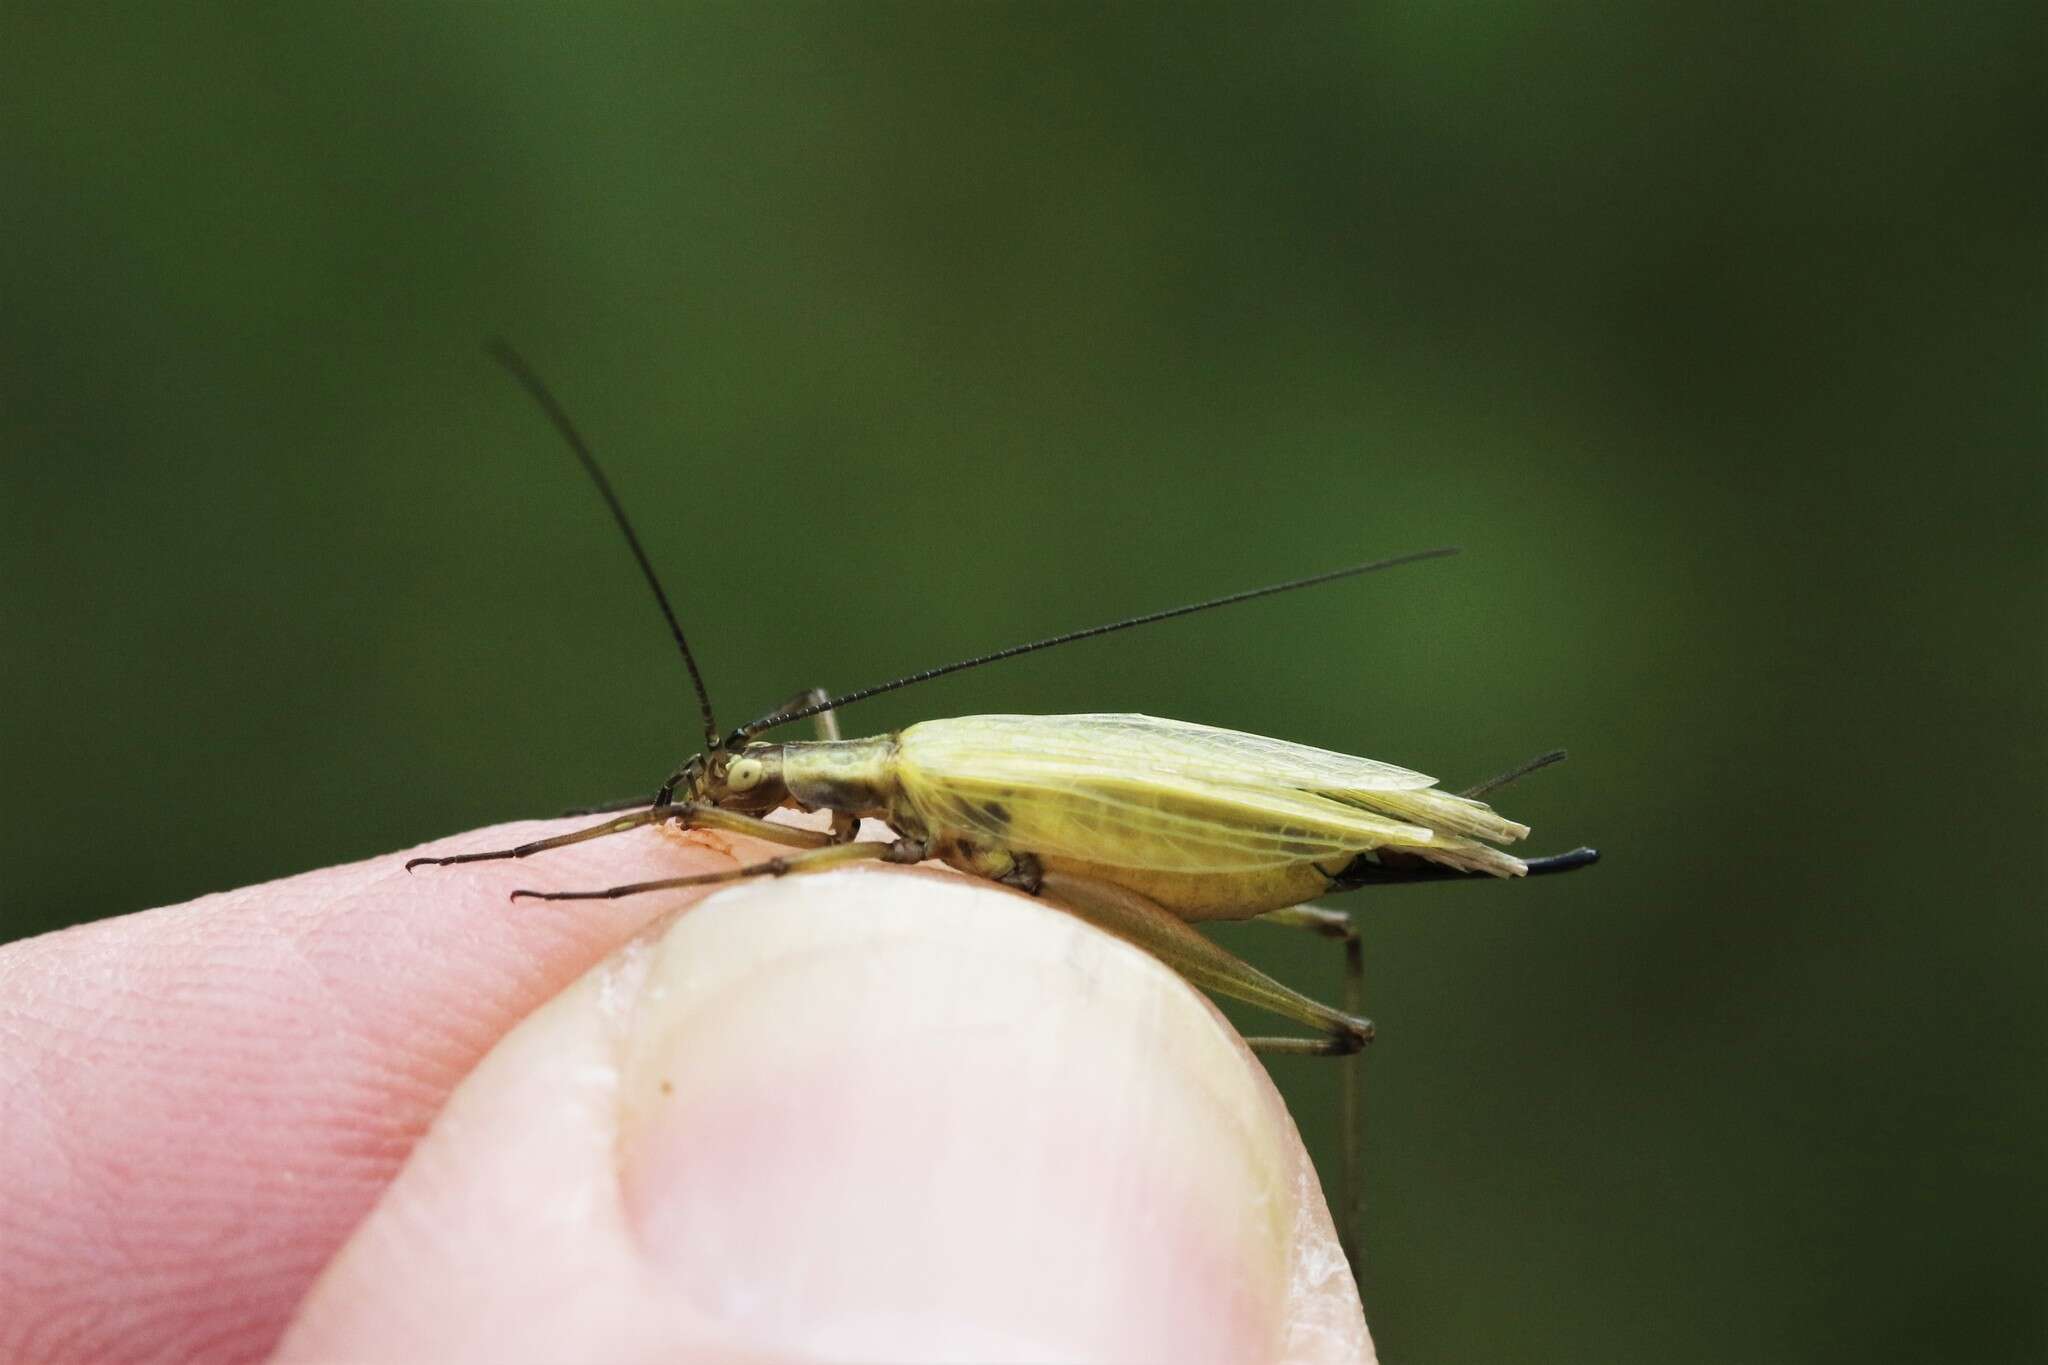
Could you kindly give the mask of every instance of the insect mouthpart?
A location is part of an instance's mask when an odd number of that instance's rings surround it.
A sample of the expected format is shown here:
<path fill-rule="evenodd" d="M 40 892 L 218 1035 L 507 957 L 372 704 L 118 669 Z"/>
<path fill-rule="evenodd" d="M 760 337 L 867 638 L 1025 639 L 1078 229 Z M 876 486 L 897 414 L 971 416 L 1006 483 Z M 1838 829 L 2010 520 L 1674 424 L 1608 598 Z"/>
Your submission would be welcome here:
<path fill-rule="evenodd" d="M 673 804 L 676 792 L 680 789 L 686 801 L 701 801 L 705 799 L 706 776 L 709 769 L 705 755 L 700 753 L 680 765 L 661 786 L 652 804 L 657 808 Z"/>

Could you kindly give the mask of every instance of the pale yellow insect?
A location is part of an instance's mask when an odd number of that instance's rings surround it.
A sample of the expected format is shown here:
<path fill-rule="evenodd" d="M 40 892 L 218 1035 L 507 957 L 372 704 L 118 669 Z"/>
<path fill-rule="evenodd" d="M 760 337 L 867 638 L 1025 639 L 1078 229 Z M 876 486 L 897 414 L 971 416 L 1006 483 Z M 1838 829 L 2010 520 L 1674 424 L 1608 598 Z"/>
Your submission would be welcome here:
<path fill-rule="evenodd" d="M 1366 886 L 1459 877 L 1512 877 L 1584 867 L 1598 857 L 1590 848 L 1527 863 L 1497 847 L 1526 837 L 1527 830 L 1474 798 L 1562 755 L 1550 754 L 1462 795 L 1440 790 L 1434 779 L 1390 764 L 1230 730 L 1140 715 L 980 716 L 923 722 L 872 739 L 839 739 L 834 714 L 847 704 L 964 668 L 1110 631 L 1448 553 L 1436 550 L 1349 568 L 1022 645 L 837 697 L 813 690 L 722 738 L 684 635 L 609 485 L 560 407 L 516 354 L 497 352 L 546 409 L 603 492 L 660 603 L 697 689 L 707 744 L 636 810 L 586 829 L 505 850 L 412 860 L 408 867 L 522 857 L 648 825 L 667 824 L 748 834 L 794 850 L 763 862 L 718 872 L 584 891 L 514 893 L 542 900 L 609 899 L 661 890 L 816 871 L 863 861 L 909 864 L 930 860 L 1052 900 L 1153 953 L 1195 984 L 1264 1008 L 1312 1028 L 1317 1036 L 1249 1039 L 1260 1050 L 1329 1054 L 1354 1053 L 1373 1037 L 1373 1025 L 1357 1013 L 1362 958 L 1347 914 L 1303 904 L 1323 894 Z M 1251 919 L 1312 929 L 1346 943 L 1345 1008 L 1331 1008 L 1293 990 L 1199 935 L 1190 921 Z M 1339 1222 L 1349 1240 L 1356 1214 L 1351 1180 L 1357 1121 L 1355 1087 L 1347 1071 Z M 824 737 L 814 741 L 763 742 L 756 734 L 815 715 Z M 802 829 L 762 818 L 781 808 L 832 814 L 830 832 Z M 895 838 L 855 842 L 861 819 L 885 821 Z"/>

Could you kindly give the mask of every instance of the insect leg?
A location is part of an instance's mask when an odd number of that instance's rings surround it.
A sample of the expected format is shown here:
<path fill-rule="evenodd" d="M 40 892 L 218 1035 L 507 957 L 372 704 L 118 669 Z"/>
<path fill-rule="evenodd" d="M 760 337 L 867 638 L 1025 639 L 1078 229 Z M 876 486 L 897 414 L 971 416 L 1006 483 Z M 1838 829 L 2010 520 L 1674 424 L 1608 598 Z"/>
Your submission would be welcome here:
<path fill-rule="evenodd" d="M 691 808 L 685 806 L 671 806 L 647 809 L 577 831 L 530 842 L 507 849 L 475 852 L 438 857 L 420 857 L 409 860 L 405 865 L 407 872 L 421 866 L 441 866 L 483 861 L 523 858 L 545 851 L 619 833 L 665 820 L 682 818 Z"/>
<path fill-rule="evenodd" d="M 830 693 L 824 687 L 812 687 L 798 692 L 774 708 L 759 725 L 766 729 L 777 723 L 773 718 L 824 703 L 830 700 Z M 819 740 L 836 742 L 842 739 L 835 711 L 829 709 L 815 712 L 815 729 Z"/>
<path fill-rule="evenodd" d="M 1061 872 L 1044 873 L 1040 890 L 1100 927 L 1145 949 L 1195 985 L 1268 1010 L 1316 1029 L 1323 1037 L 1248 1040 L 1262 1051 L 1344 1056 L 1358 1051 L 1373 1038 L 1373 1024 L 1367 1019 L 1329 1007 L 1289 987 L 1234 956 L 1146 898 L 1112 884 Z"/>
<path fill-rule="evenodd" d="M 699 805 L 691 807 L 691 814 L 684 824 L 690 828 L 705 828 L 757 838 L 791 847 L 808 850 L 846 841 L 833 834 L 791 826 L 716 807 Z"/>
<path fill-rule="evenodd" d="M 1359 1182 L 1362 1129 L 1362 1057 L 1340 1061 L 1339 1162 L 1335 1216 L 1341 1242 L 1354 1267 L 1358 1265 L 1359 1235 L 1363 1226 L 1363 1207 Z M 1253 917 L 1252 923 L 1302 928 L 1343 944 L 1345 961 L 1342 1001 L 1345 1012 L 1356 1015 L 1363 1006 L 1363 959 L 1361 939 L 1348 911 L 1301 904 Z"/>
<path fill-rule="evenodd" d="M 511 898 L 551 901 L 613 899 L 655 891 L 713 885 L 766 876 L 780 876 L 816 872 L 868 860 L 910 865 L 924 860 L 929 851 L 927 840 L 905 838 L 890 842 L 849 843 L 813 848 L 728 870 L 621 885 L 594 891 L 550 892 L 515 890 Z"/>
<path fill-rule="evenodd" d="M 611 814 L 631 810 L 639 810 L 647 808 L 652 804 L 651 799 L 643 795 L 632 798 L 626 798 L 604 803 L 571 808 L 560 813 L 563 818 Z"/>
<path fill-rule="evenodd" d="M 1257 1051 L 1346 1057 L 1361 1050 L 1373 1037 L 1373 1024 L 1357 1014 L 1354 981 L 1362 981 L 1362 956 L 1356 977 L 1347 976 L 1346 1011 L 1337 1011 L 1295 991 L 1235 957 L 1147 899 L 1114 885 L 1049 871 L 1042 876 L 1041 889 L 1092 922 L 1153 954 L 1196 986 L 1264 1008 L 1323 1031 L 1323 1038 L 1247 1038 L 1247 1044 Z M 1356 1181 L 1358 1122 L 1356 1067 L 1362 1059 L 1349 1056 L 1344 1064 L 1339 1177 L 1334 1217 L 1345 1252 L 1353 1267 L 1360 1264 L 1358 1253 L 1359 1204 Z M 1348 917 L 1338 912 L 1296 907 L 1257 918 L 1280 924 L 1298 924 L 1345 938 L 1348 958 L 1358 947 Z"/>
<path fill-rule="evenodd" d="M 1321 936 L 1343 944 L 1345 951 L 1345 976 L 1342 1000 L 1346 1012 L 1355 1014 L 1362 1007 L 1363 965 L 1361 942 L 1348 911 L 1312 905 L 1296 905 L 1254 916 L 1251 923 L 1306 929 Z"/>
<path fill-rule="evenodd" d="M 501 850 L 482 851 L 439 857 L 421 857 L 408 860 L 406 869 L 528 857 L 534 854 L 673 820 L 687 827 L 711 828 L 747 835 L 798 848 L 817 848 L 831 841 L 830 835 L 769 822 L 712 807 L 685 803 L 647 808 L 595 826 Z"/>

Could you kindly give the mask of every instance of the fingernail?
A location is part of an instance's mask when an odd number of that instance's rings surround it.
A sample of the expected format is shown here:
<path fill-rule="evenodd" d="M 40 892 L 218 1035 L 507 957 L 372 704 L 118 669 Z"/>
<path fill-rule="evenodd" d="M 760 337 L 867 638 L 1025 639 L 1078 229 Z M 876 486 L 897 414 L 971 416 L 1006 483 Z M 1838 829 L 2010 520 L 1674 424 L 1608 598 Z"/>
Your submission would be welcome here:
<path fill-rule="evenodd" d="M 891 1360 L 1124 1359 L 1242 1362 L 1276 1358 L 1284 1330 L 1306 1169 L 1277 1097 L 1216 1013 L 1156 960 L 1045 905 L 945 876 L 854 872 L 737 887 L 692 908 L 655 944 L 633 1013 L 619 1090 L 621 1171 L 626 1213 L 650 1268 L 699 1311 L 767 1347 Z"/>

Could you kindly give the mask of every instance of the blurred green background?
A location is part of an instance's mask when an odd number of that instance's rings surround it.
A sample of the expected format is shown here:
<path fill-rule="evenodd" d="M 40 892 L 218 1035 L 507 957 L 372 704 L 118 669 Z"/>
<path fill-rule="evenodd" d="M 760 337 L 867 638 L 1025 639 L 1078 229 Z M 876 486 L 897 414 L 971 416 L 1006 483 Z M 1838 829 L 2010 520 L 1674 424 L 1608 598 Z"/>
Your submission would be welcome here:
<path fill-rule="evenodd" d="M 1575 757 L 1502 798 L 1545 851 L 1596 842 L 1608 863 L 1570 879 L 1364 894 L 1371 1014 L 1368 1314 L 1390 1361 L 2020 1361 L 2043 1353 L 2044 845 L 2042 25 L 2034 6 L 1299 6 L 1134 13 L 1050 8 L 384 6 L 211 17 L 12 12 L 2 21 L 0 735 L 7 771 L 0 932 L 22 936 L 649 787 L 693 741 L 693 713 L 663 632 L 600 508 L 536 413 L 479 351 L 487 334 L 516 338 L 584 422 L 672 581 L 728 724 L 814 682 L 844 688 L 1019 639 L 1384 553 L 1455 541 L 1466 556 L 1003 665 L 849 711 L 855 731 L 974 711 L 1138 710 L 1258 731 L 1410 764 L 1461 784 L 1561 742 Z M 1223 937 L 1306 989 L 1335 992 L 1333 953 L 1242 928 Z M 1275 1066 L 1320 1159 L 1330 1159 L 1331 1073 L 1308 1061 Z"/>

